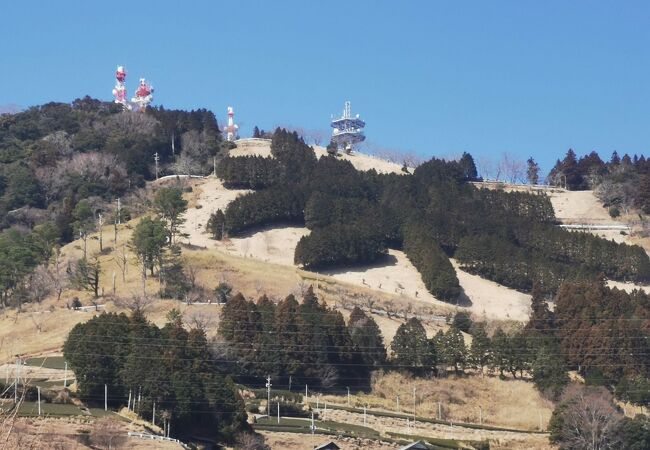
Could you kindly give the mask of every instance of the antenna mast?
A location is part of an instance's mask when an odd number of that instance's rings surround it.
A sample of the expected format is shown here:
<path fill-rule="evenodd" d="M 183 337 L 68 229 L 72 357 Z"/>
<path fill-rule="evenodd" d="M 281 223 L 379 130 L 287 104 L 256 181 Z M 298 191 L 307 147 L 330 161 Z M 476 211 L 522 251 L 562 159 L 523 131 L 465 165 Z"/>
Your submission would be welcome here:
<path fill-rule="evenodd" d="M 345 101 L 342 117 L 331 120 L 331 126 L 333 129 L 332 136 L 332 140 L 336 145 L 338 151 L 342 150 L 348 154 L 352 153 L 355 149 L 356 144 L 364 141 L 365 137 L 364 132 L 365 122 L 359 118 L 358 114 L 352 118 L 351 109 L 351 105 L 350 101 Z"/>

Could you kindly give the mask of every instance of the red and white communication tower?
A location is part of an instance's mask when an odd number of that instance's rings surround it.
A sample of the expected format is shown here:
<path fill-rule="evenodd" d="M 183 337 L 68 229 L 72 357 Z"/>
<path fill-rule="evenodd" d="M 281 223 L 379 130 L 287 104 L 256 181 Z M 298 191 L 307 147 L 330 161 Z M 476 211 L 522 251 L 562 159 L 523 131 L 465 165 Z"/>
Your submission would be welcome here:
<path fill-rule="evenodd" d="M 144 111 L 149 104 L 153 101 L 153 94 L 154 88 L 150 84 L 146 82 L 145 78 L 140 78 L 140 83 L 138 88 L 135 93 L 135 96 L 131 100 L 134 104 L 138 105 L 139 111 Z"/>
<path fill-rule="evenodd" d="M 227 109 L 228 118 L 227 125 L 223 128 L 226 133 L 226 139 L 229 141 L 233 141 L 237 138 L 237 134 L 239 127 L 238 125 L 234 123 L 234 112 L 233 108 L 229 106 Z"/>
<path fill-rule="evenodd" d="M 122 105 L 124 109 L 130 110 L 131 106 L 128 101 L 125 83 L 127 73 L 126 72 L 123 66 L 118 66 L 115 74 L 116 80 L 116 84 L 112 91 L 114 98 L 114 102 Z"/>

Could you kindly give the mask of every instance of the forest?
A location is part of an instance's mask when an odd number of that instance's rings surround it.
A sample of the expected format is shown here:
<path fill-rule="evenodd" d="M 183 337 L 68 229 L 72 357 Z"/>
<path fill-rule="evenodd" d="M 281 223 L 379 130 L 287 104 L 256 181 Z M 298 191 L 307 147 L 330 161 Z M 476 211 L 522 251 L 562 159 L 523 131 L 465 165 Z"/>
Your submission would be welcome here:
<path fill-rule="evenodd" d="M 389 248 L 403 250 L 421 274 L 428 290 L 439 299 L 455 303 L 461 291 L 458 280 L 449 258 L 456 258 L 463 269 L 521 291 L 530 292 L 535 281 L 545 295 L 553 295 L 564 280 L 587 280 L 601 273 L 614 280 L 644 282 L 650 280 L 650 261 L 642 247 L 611 242 L 588 234 L 574 233 L 558 228 L 551 203 L 544 194 L 478 189 L 469 183 L 478 177 L 471 155 L 466 153 L 457 162 L 433 159 L 418 166 L 412 174 L 379 174 L 373 171 L 359 172 L 349 162 L 330 155 L 317 160 L 312 149 L 295 133 L 278 128 L 273 135 L 271 157 L 248 156 L 223 158 L 217 168 L 217 174 L 230 186 L 253 189 L 252 193 L 237 198 L 225 210 L 214 213 L 208 225 L 215 238 L 241 235 L 257 227 L 283 223 L 305 225 L 312 233 L 302 238 L 295 251 L 295 262 L 307 268 L 318 269 L 376 262 L 384 257 Z"/>
<path fill-rule="evenodd" d="M 131 216 L 144 213 L 149 206 L 139 195 L 139 190 L 147 181 L 169 173 L 209 173 L 213 167 L 213 158 L 227 150 L 228 145 L 223 142 L 214 113 L 206 110 L 186 111 L 149 108 L 144 114 L 122 111 L 122 106 L 85 97 L 69 103 L 50 103 L 33 107 L 18 113 L 0 115 L 0 302 L 4 305 L 16 305 L 30 300 L 29 278 L 38 265 L 49 260 L 57 248 L 75 239 L 85 239 L 100 223 L 109 224 L 128 220 Z M 159 156 L 158 175 L 155 170 L 154 153 Z M 117 199 L 121 199 L 121 208 L 117 209 Z"/>

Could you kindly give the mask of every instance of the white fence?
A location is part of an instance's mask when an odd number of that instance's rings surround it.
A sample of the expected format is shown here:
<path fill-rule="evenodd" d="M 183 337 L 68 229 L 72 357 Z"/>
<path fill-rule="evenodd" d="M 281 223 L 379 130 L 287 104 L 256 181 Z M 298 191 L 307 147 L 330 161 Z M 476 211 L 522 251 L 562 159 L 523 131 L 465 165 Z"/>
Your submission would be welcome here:
<path fill-rule="evenodd" d="M 599 230 L 604 231 L 608 230 L 615 231 L 621 231 L 630 232 L 631 228 L 627 225 L 619 224 L 562 224 L 558 226 L 565 229 L 574 230 L 582 230 L 595 231 Z"/>

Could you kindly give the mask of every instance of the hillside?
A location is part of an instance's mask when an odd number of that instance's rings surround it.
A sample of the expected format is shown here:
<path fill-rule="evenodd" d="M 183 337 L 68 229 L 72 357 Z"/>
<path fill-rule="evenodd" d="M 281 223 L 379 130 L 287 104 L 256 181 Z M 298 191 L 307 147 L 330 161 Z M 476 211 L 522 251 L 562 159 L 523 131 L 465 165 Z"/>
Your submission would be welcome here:
<path fill-rule="evenodd" d="M 649 365 L 641 344 L 647 337 L 647 296 L 633 289 L 650 280 L 650 266 L 643 240 L 631 213 L 614 220 L 592 192 L 480 183 L 471 155 L 465 153 L 457 162 L 434 159 L 410 169 L 361 153 L 333 157 L 322 147 L 309 147 L 298 134 L 278 129 L 271 140 L 245 139 L 233 144 L 222 141 L 212 113 L 152 110 L 143 115 L 124 114 L 87 99 L 68 106 L 54 104 L 3 119 L 2 144 L 17 145 L 2 167 L 2 210 L 9 209 L 0 238 L 0 285 L 4 307 L 0 319 L 0 354 L 7 381 L 22 372 L 22 383 L 61 383 L 61 369 L 36 370 L 13 364 L 17 356 L 63 353 L 79 381 L 72 386 L 74 401 L 96 403 L 106 385 L 115 393 L 111 407 L 121 408 L 133 390 L 144 391 L 147 412 L 159 400 L 159 418 L 171 416 L 177 434 L 206 432 L 225 440 L 232 439 L 230 426 L 244 431 L 246 418 L 268 434 L 270 425 L 260 415 L 264 393 L 252 393 L 271 375 L 276 390 L 309 384 L 311 396 L 297 399 L 297 392 L 279 394 L 288 415 L 284 426 L 305 433 L 304 413 L 324 396 L 336 410 L 318 423 L 355 439 L 383 439 L 416 433 L 460 448 L 487 438 L 497 448 L 545 448 L 547 435 L 530 433 L 546 426 L 568 380 L 567 371 L 613 390 L 619 400 L 641 405 Z M 418 387 L 422 422 L 404 429 L 401 407 L 392 404 L 392 396 L 408 397 L 412 386 Z M 208 176 L 170 175 L 154 181 L 150 167 L 136 160 L 159 146 L 167 148 L 162 173 L 208 173 L 215 161 L 216 173 Z M 631 233 L 565 231 L 556 222 L 573 225 L 630 224 Z M 123 167 L 119 127 L 130 129 L 128 147 L 137 149 Z M 41 115 L 68 119 L 64 134 Z M 346 411 L 345 387 L 353 389 L 355 407 Z M 185 401 L 188 394 L 205 409 L 198 412 Z M 437 423 L 442 406 L 451 424 Z M 23 126 L 39 129 L 25 140 Z M 26 178 L 32 181 L 27 193 L 18 188 Z M 371 407 L 369 423 L 360 410 L 364 405 Z M 153 379 L 163 379 L 164 391 Z M 57 174 L 45 182 L 44 173 Z M 114 195 L 124 196 L 116 206 Z"/>

